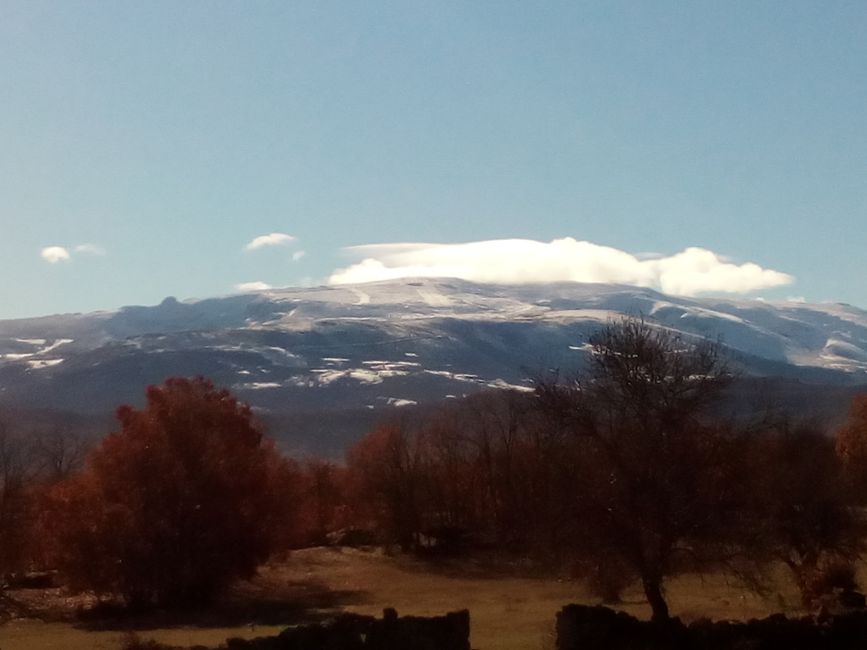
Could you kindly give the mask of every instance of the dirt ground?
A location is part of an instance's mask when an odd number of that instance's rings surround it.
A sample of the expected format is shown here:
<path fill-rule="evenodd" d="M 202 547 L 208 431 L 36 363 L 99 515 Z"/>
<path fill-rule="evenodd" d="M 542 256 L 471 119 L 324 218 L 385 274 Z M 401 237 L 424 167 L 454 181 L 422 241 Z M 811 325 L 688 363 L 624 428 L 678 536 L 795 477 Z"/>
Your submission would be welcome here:
<path fill-rule="evenodd" d="M 395 607 L 400 614 L 432 615 L 465 608 L 471 611 L 472 647 L 477 650 L 548 650 L 553 648 L 553 624 L 557 610 L 569 602 L 595 603 L 576 581 L 526 577 L 469 563 L 433 564 L 404 556 L 392 557 L 379 551 L 342 548 L 317 548 L 294 552 L 287 559 L 266 565 L 255 580 L 239 586 L 227 603 L 217 610 L 181 617 L 153 615 L 145 618 L 79 620 L 71 615 L 75 605 L 58 590 L 13 594 L 30 609 L 32 618 L 18 618 L 0 627 L 0 650 L 115 650 L 129 630 L 144 638 L 176 645 L 217 645 L 229 637 L 250 637 L 274 634 L 289 624 L 319 620 L 340 611 L 379 615 L 384 607 Z M 781 595 L 765 600 L 719 576 L 684 576 L 671 582 L 668 592 L 673 614 L 685 618 L 741 619 L 764 616 L 775 611 L 796 612 L 797 597 L 792 587 L 784 587 Z M 648 610 L 638 590 L 629 590 L 620 608 L 637 616 L 648 616 Z"/>

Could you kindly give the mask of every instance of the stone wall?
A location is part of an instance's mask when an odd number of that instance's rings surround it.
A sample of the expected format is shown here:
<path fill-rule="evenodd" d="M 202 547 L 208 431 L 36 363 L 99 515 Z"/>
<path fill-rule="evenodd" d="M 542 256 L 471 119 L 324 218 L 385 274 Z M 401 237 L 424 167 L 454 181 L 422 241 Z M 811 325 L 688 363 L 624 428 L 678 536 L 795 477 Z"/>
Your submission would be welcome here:
<path fill-rule="evenodd" d="M 354 614 L 342 614 L 324 623 L 290 627 L 275 637 L 264 637 L 251 640 L 229 639 L 226 644 L 230 650 L 458 650 L 470 650 L 469 636 L 470 630 L 469 612 L 465 610 L 436 617 L 399 617 L 394 609 L 386 609 L 382 619 Z"/>
<path fill-rule="evenodd" d="M 721 622 L 699 621 L 686 625 L 676 619 L 664 624 L 641 621 L 624 613 L 601 607 L 568 605 L 558 613 L 556 622 L 557 650 L 845 650 L 867 647 L 867 612 L 859 611 L 828 618 L 822 622 L 810 617 L 788 619 L 782 615 L 775 615 L 764 619 L 745 622 Z"/>

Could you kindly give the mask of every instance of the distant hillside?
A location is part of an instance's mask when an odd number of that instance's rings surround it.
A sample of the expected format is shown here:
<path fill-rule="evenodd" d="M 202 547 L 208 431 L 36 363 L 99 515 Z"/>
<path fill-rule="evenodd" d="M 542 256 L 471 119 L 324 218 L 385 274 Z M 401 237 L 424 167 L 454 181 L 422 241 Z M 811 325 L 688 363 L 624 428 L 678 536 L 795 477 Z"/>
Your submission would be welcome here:
<path fill-rule="evenodd" d="M 645 316 L 648 321 L 692 337 L 720 337 L 743 376 L 764 379 L 732 399 L 745 409 L 762 396 L 796 410 L 832 417 L 859 385 L 867 384 L 867 312 L 847 305 L 669 297 L 652 290 L 625 286 L 569 283 L 510 286 L 476 284 L 452 279 L 426 279 L 304 289 L 281 289 L 195 301 L 166 300 L 154 307 L 126 307 L 117 311 L 0 321 L 0 404 L 8 408 L 74 413 L 102 418 L 121 402 L 141 403 L 145 386 L 173 375 L 205 375 L 249 401 L 291 448 L 338 451 L 378 418 L 396 408 L 455 397 L 484 388 L 526 387 L 530 376 L 550 368 L 572 369 L 581 365 L 589 335 L 608 320 L 624 314 Z"/>

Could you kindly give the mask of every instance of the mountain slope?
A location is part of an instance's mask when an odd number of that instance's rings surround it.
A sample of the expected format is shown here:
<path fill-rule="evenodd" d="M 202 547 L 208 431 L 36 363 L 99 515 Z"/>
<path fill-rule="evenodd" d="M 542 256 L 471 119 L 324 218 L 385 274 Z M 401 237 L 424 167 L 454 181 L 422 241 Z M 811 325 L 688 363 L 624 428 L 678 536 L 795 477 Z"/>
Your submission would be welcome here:
<path fill-rule="evenodd" d="M 283 289 L 196 301 L 168 299 L 153 307 L 127 307 L 117 311 L 0 321 L 0 404 L 24 408 L 49 408 L 87 414 L 105 413 L 121 402 L 141 403 L 144 387 L 172 375 L 205 375 L 232 389 L 274 421 L 299 423 L 299 414 L 318 413 L 319 423 L 330 421 L 348 431 L 370 422 L 386 408 L 458 396 L 484 387 L 526 386 L 528 377 L 549 368 L 574 368 L 582 361 L 588 336 L 606 321 L 624 314 L 643 315 L 651 322 L 691 337 L 720 337 L 745 375 L 844 388 L 867 383 L 867 312 L 842 304 L 813 305 L 742 300 L 673 298 L 648 289 L 623 286 L 568 283 L 518 286 L 484 285 L 449 279 L 427 279 L 305 289 Z"/>

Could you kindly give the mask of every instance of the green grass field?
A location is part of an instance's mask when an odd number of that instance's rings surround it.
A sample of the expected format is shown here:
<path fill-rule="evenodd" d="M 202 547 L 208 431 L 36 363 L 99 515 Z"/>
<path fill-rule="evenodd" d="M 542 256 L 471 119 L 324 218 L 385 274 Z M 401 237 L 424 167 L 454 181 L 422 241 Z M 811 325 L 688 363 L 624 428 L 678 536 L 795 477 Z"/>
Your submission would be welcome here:
<path fill-rule="evenodd" d="M 134 630 L 140 637 L 177 645 L 217 645 L 233 635 L 247 637 L 274 634 L 287 624 L 315 620 L 340 610 L 379 615 L 384 607 L 395 607 L 400 614 L 431 615 L 466 608 L 471 611 L 472 645 L 475 650 L 546 650 L 553 647 L 553 622 L 558 609 L 569 602 L 595 603 L 578 583 L 550 578 L 517 577 L 486 571 L 470 564 L 437 566 L 407 557 L 390 557 L 379 552 L 332 548 L 318 548 L 294 552 L 288 559 L 266 566 L 255 580 L 239 587 L 224 618 L 219 612 L 189 620 L 145 619 L 110 625 L 103 621 L 87 626 L 79 622 L 18 619 L 0 627 L 0 650 L 110 650 L 118 648 L 127 628 Z M 764 616 L 775 611 L 795 613 L 798 600 L 794 588 L 782 581 L 782 595 L 765 600 L 719 576 L 684 576 L 671 582 L 668 591 L 673 613 L 684 618 L 740 619 Z M 628 591 L 620 608 L 635 615 L 647 616 L 649 612 L 639 591 Z"/>

